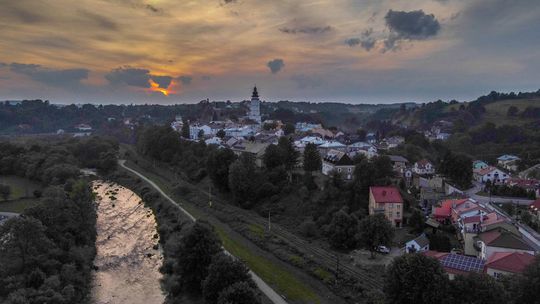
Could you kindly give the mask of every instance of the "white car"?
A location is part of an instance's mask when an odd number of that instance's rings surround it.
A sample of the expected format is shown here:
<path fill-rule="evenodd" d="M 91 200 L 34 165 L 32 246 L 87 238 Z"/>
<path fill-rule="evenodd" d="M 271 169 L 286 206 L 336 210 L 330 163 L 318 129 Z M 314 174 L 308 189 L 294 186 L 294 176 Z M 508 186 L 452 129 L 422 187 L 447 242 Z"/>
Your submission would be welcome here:
<path fill-rule="evenodd" d="M 381 246 L 383 245 L 376 247 L 376 251 L 383 254 L 388 254 L 390 253 L 390 249 L 385 246 Z"/>

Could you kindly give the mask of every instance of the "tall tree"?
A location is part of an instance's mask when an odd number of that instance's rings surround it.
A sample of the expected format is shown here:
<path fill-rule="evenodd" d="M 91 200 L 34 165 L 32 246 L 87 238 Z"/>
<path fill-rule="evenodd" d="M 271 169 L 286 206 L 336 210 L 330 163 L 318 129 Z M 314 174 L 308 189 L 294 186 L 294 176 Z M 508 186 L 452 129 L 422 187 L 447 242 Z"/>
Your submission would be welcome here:
<path fill-rule="evenodd" d="M 350 215 L 343 209 L 333 213 L 332 220 L 328 228 L 328 235 L 330 242 L 334 247 L 338 248 L 347 249 L 351 249 L 355 248 L 357 244 L 358 230 L 358 220 L 355 215 Z"/>
<path fill-rule="evenodd" d="M 184 120 L 183 123 L 181 130 L 181 136 L 184 138 L 189 139 L 190 137 L 190 126 L 188 121 L 186 120 Z"/>
<path fill-rule="evenodd" d="M 260 297 L 252 286 L 252 285 L 244 281 L 235 283 L 224 289 L 219 293 L 217 304 L 260 304 L 261 302 Z"/>
<path fill-rule="evenodd" d="M 284 165 L 284 154 L 281 149 L 277 146 L 273 144 L 270 144 L 266 149 L 263 158 L 263 162 L 266 168 L 270 170 L 271 170 L 279 166 Z"/>
<path fill-rule="evenodd" d="M 459 187 L 463 189 L 467 189 L 471 184 L 473 174 L 472 173 L 472 160 L 468 156 L 461 154 L 454 154 L 451 152 L 447 152 L 443 158 L 440 164 L 439 169 L 441 173 L 449 178 Z"/>
<path fill-rule="evenodd" d="M 291 172 L 294 168 L 298 162 L 299 153 L 295 148 L 293 144 L 292 138 L 291 138 L 283 136 L 279 138 L 278 142 L 278 146 L 282 152 L 283 156 L 284 164 L 287 171 Z"/>
<path fill-rule="evenodd" d="M 285 124 L 284 129 L 284 133 L 285 135 L 289 135 L 295 133 L 295 125 L 293 124 Z"/>
<path fill-rule="evenodd" d="M 391 224 L 386 218 L 384 214 L 379 213 L 379 214 L 370 215 L 364 218 L 360 221 L 359 228 L 359 235 L 358 237 L 362 246 L 369 250 L 372 258 L 374 258 L 374 254 L 379 246 L 388 246 L 391 244 L 394 234 L 394 229 Z"/>
<path fill-rule="evenodd" d="M 424 229 L 425 225 L 425 220 L 424 216 L 421 211 L 415 208 L 412 212 L 410 218 L 409 216 L 408 225 L 411 230 L 411 232 L 417 233 L 421 233 Z"/>
<path fill-rule="evenodd" d="M 320 170 L 322 165 L 322 162 L 320 154 L 317 149 L 316 145 L 312 143 L 308 143 L 305 148 L 304 150 L 303 157 L 303 167 L 306 172 L 311 172 Z"/>
<path fill-rule="evenodd" d="M 211 225 L 203 221 L 197 221 L 182 239 L 176 254 L 182 286 L 185 286 L 187 291 L 197 293 L 201 292 L 201 284 L 208 274 L 208 267 L 212 261 L 212 257 L 221 251 L 221 242 Z"/>
<path fill-rule="evenodd" d="M 448 298 L 448 279 L 441 266 L 438 261 L 434 259 L 421 254 L 405 254 L 394 259 L 387 269 L 383 289 L 385 293 L 388 303 L 413 304 L 419 303 L 428 304 L 437 304 Z"/>
<path fill-rule="evenodd" d="M 245 208 L 252 206 L 258 199 L 256 194 L 261 182 L 259 173 L 256 166 L 254 156 L 248 153 L 242 153 L 238 159 L 231 164 L 229 171 L 229 188 L 234 197 L 235 201 Z"/>
<path fill-rule="evenodd" d="M 9 197 L 11 193 L 11 189 L 10 186 L 2 184 L 0 184 L 0 196 L 2 196 L 3 200 L 7 200 Z"/>
<path fill-rule="evenodd" d="M 537 256 L 532 264 L 527 267 L 523 274 L 523 278 L 519 280 L 519 293 L 517 298 L 516 303 L 533 303 L 537 304 L 540 303 L 540 299 L 538 296 L 538 292 L 540 289 L 540 256 Z"/>
<path fill-rule="evenodd" d="M 208 156 L 207 161 L 207 171 L 212 181 L 216 187 L 223 191 L 229 191 L 229 184 L 228 180 L 229 176 L 229 168 L 232 163 L 236 160 L 236 156 L 232 150 L 226 148 L 224 149 L 216 149 L 212 150 Z"/>
<path fill-rule="evenodd" d="M 217 304 L 219 294 L 226 288 L 236 283 L 242 282 L 246 282 L 250 287 L 254 288 L 256 287 L 250 276 L 249 271 L 245 265 L 240 260 L 234 260 L 229 256 L 223 253 L 214 256 L 211 263 L 208 268 L 208 275 L 205 279 L 202 284 L 203 295 L 207 304 Z"/>
<path fill-rule="evenodd" d="M 472 272 L 466 275 L 458 275 L 451 283 L 450 293 L 454 303 L 494 304 L 501 304 L 510 302 L 508 296 L 502 284 L 492 277 L 486 274 L 481 274 Z"/>

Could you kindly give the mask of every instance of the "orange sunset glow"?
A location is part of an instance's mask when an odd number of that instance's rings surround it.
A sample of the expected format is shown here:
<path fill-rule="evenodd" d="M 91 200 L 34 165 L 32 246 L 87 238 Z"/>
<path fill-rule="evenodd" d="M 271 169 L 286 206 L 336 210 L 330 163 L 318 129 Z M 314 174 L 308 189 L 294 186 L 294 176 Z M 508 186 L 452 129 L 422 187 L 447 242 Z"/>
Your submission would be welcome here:
<path fill-rule="evenodd" d="M 149 83 L 151 87 L 147 89 L 150 92 L 159 92 L 163 94 L 165 96 L 170 96 L 168 95 L 173 94 L 177 93 L 177 92 L 173 90 L 173 89 L 175 85 L 174 81 L 171 81 L 171 82 L 167 88 L 163 88 L 159 86 L 156 82 L 151 79 L 150 78 Z"/>

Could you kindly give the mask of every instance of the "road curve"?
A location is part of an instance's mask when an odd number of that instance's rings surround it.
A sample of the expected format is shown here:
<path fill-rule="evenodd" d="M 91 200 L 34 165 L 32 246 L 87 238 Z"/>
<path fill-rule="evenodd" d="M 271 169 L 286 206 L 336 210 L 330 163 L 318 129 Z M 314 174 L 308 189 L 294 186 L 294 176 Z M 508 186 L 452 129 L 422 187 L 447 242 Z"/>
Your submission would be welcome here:
<path fill-rule="evenodd" d="M 193 221 L 196 221 L 196 218 L 187 211 L 178 203 L 171 198 L 157 185 L 154 182 L 135 170 L 126 166 L 125 164 L 125 160 L 118 160 L 119 165 L 123 168 L 136 175 L 145 181 L 157 190 L 162 196 L 168 200 L 174 205 L 178 207 L 181 211 Z M 288 304 L 285 300 L 266 283 L 257 275 L 254 272 L 250 271 L 253 280 L 259 289 L 275 304 Z M 227 250 L 226 253 L 232 256 Z"/>

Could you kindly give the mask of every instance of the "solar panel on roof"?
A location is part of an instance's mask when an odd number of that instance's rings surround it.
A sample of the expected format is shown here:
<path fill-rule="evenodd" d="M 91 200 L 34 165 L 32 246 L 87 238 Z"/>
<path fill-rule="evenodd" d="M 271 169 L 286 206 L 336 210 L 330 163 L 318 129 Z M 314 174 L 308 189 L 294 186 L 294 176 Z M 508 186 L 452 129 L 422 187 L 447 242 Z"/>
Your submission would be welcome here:
<path fill-rule="evenodd" d="M 484 267 L 484 261 L 480 259 L 461 255 L 453 254 L 449 254 L 443 258 L 441 262 L 443 266 L 467 272 L 475 271 L 476 272 L 481 272 Z"/>

